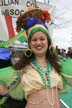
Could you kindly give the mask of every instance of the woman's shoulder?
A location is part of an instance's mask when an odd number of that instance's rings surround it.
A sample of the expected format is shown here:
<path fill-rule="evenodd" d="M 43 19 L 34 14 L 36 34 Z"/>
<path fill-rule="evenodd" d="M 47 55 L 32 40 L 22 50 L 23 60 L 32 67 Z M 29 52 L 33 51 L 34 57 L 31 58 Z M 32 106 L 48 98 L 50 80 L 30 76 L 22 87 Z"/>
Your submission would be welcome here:
<path fill-rule="evenodd" d="M 30 64 L 29 64 L 23 68 L 19 70 L 21 74 L 23 73 L 27 73 L 26 72 L 31 70 L 32 68 Z"/>

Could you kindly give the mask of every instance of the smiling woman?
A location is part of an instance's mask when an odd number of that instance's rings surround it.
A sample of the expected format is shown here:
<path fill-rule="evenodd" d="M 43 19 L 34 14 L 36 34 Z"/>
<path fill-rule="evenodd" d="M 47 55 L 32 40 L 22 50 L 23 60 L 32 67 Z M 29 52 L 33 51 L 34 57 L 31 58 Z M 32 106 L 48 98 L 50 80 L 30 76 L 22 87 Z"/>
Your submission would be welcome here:
<path fill-rule="evenodd" d="M 23 88 L 25 95 L 26 100 L 27 98 L 27 103 L 26 107 L 29 108 L 60 108 L 59 93 L 60 89 L 64 88 L 63 87 L 62 76 L 61 78 L 60 64 L 57 56 L 52 45 L 52 42 L 50 37 L 48 28 L 45 23 L 46 22 L 50 22 L 51 20 L 50 13 L 46 10 L 36 9 L 32 9 L 26 12 L 18 18 L 16 24 L 17 22 L 17 30 L 20 31 L 20 30 L 25 28 L 28 39 L 28 49 L 29 53 L 25 53 L 21 59 L 15 64 L 13 65 L 14 69 L 19 70 L 21 74 L 21 82 L 23 86 Z M 56 96 L 56 101 L 55 99 Z M 31 55 L 30 53 L 31 51 Z"/>
<path fill-rule="evenodd" d="M 39 32 L 36 32 L 33 36 L 31 40 L 30 47 L 33 52 L 34 53 L 41 57 L 45 52 L 46 54 L 46 51 L 48 47 L 47 36 L 46 38 L 45 33 L 40 32 L 42 31 L 37 31 Z"/>

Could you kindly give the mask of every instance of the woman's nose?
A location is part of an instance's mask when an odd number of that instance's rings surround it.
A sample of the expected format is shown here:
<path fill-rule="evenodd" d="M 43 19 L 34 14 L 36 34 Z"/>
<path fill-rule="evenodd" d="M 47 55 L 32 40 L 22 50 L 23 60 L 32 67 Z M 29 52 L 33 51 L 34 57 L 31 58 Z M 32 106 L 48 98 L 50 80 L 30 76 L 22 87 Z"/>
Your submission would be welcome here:
<path fill-rule="evenodd" d="M 42 43 L 41 42 L 38 38 L 37 43 L 38 44 Z"/>

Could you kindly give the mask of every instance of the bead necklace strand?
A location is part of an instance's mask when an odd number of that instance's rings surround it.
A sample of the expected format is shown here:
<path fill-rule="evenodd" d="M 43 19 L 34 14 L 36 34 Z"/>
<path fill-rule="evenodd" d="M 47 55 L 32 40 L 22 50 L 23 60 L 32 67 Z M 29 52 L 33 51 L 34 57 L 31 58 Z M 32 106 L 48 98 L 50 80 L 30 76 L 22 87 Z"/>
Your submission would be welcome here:
<path fill-rule="evenodd" d="M 32 63 L 36 68 L 42 80 L 45 87 L 47 88 L 51 87 L 51 83 L 50 78 L 51 66 L 49 62 L 47 65 L 47 69 L 45 73 L 45 74 L 47 78 L 47 81 L 43 74 L 44 73 L 40 67 L 40 65 L 39 67 L 36 61 L 37 60 L 32 60 Z"/>
<path fill-rule="evenodd" d="M 52 102 L 49 101 L 49 99 L 50 93 L 49 95 L 48 90 L 46 91 L 47 99 L 48 102 L 52 107 L 53 108 L 54 102 L 53 91 L 53 87 L 52 89 L 52 93 L 51 98 L 52 96 Z M 48 88 L 47 87 L 47 89 L 48 89 Z"/>
<path fill-rule="evenodd" d="M 47 89 L 51 87 L 50 74 L 51 70 L 51 66 L 49 62 L 48 62 L 47 66 L 43 66 L 43 68 L 47 67 L 47 68 L 45 72 L 45 74 L 47 78 L 44 77 L 43 73 L 44 73 L 42 69 L 42 66 L 38 66 L 38 65 L 36 61 L 37 60 L 33 60 L 32 63 L 36 68 L 38 72 L 39 73 L 45 87 Z M 49 103 L 49 98 L 48 89 L 46 92 L 47 100 L 48 102 L 52 107 L 53 108 L 54 103 L 53 99 L 54 101 L 53 92 L 53 88 L 52 91 L 52 97 L 51 95 L 52 99 L 52 104 L 50 101 Z"/>
<path fill-rule="evenodd" d="M 52 95 L 51 93 L 52 102 L 49 101 L 50 94 L 49 94 L 47 89 L 51 87 L 50 74 L 52 68 L 49 62 L 48 62 L 47 66 L 38 66 L 37 62 L 35 61 L 37 60 L 32 60 L 32 63 L 36 68 L 38 72 L 39 73 L 44 85 L 46 89 L 46 97 L 42 98 L 43 99 L 37 102 L 28 101 L 30 104 L 37 105 L 41 103 L 45 100 L 47 99 L 48 103 L 50 104 L 52 108 L 54 108 L 54 97 L 53 94 L 54 96 L 53 89 L 52 87 L 52 93 L 51 91 Z M 58 101 L 57 86 L 56 89 L 56 93 L 57 99 L 56 97 L 57 101 L 57 108 L 59 108 Z M 46 77 L 45 79 L 44 75 L 45 73 Z M 43 70 L 44 68 L 44 72 Z M 46 70 L 46 68 L 47 68 L 47 69 Z"/>

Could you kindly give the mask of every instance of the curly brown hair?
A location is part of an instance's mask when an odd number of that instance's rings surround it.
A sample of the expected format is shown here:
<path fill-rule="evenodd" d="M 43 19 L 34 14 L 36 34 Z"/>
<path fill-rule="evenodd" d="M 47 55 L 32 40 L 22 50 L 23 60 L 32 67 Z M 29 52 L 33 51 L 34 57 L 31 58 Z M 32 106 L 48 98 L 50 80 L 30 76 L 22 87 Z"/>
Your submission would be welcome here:
<path fill-rule="evenodd" d="M 27 12 L 26 12 L 18 18 L 16 23 L 17 25 L 17 31 L 20 31 L 21 29 L 22 28 L 26 30 L 26 26 L 27 20 L 29 17 L 33 17 L 39 19 L 44 22 L 48 21 L 49 23 L 50 19 L 50 13 L 49 12 L 45 10 L 45 11 L 38 9 L 33 9 L 31 10 Z M 52 54 L 51 53 L 49 49 L 50 48 L 48 48 L 46 56 L 47 59 L 51 64 L 59 75 L 61 72 L 61 68 L 58 57 L 55 52 Z M 34 57 L 34 56 L 33 52 L 32 55 L 30 57 L 26 57 L 24 54 L 19 61 L 14 65 L 13 64 L 14 69 L 19 70 L 23 69 L 24 68 L 28 65 L 29 65 L 31 61 Z M 48 38 L 48 47 L 50 47 L 51 43 L 51 39 Z M 54 48 L 50 49 L 53 50 L 53 49 Z"/>
<path fill-rule="evenodd" d="M 53 50 L 53 48 L 49 49 L 49 47 L 46 54 L 46 58 L 54 68 L 58 74 L 61 74 L 61 69 L 60 60 L 59 60 L 56 52 L 54 51 Z M 32 54 L 30 57 L 28 57 L 23 54 L 23 55 L 19 61 L 14 65 L 13 64 L 14 69 L 19 70 L 23 69 L 28 65 L 30 64 L 31 60 L 35 58 L 33 51 Z M 52 45 L 51 44 L 51 40 L 49 38 L 48 40 L 48 46 Z M 53 51 L 53 54 L 51 54 L 50 50 L 52 50 Z"/>

